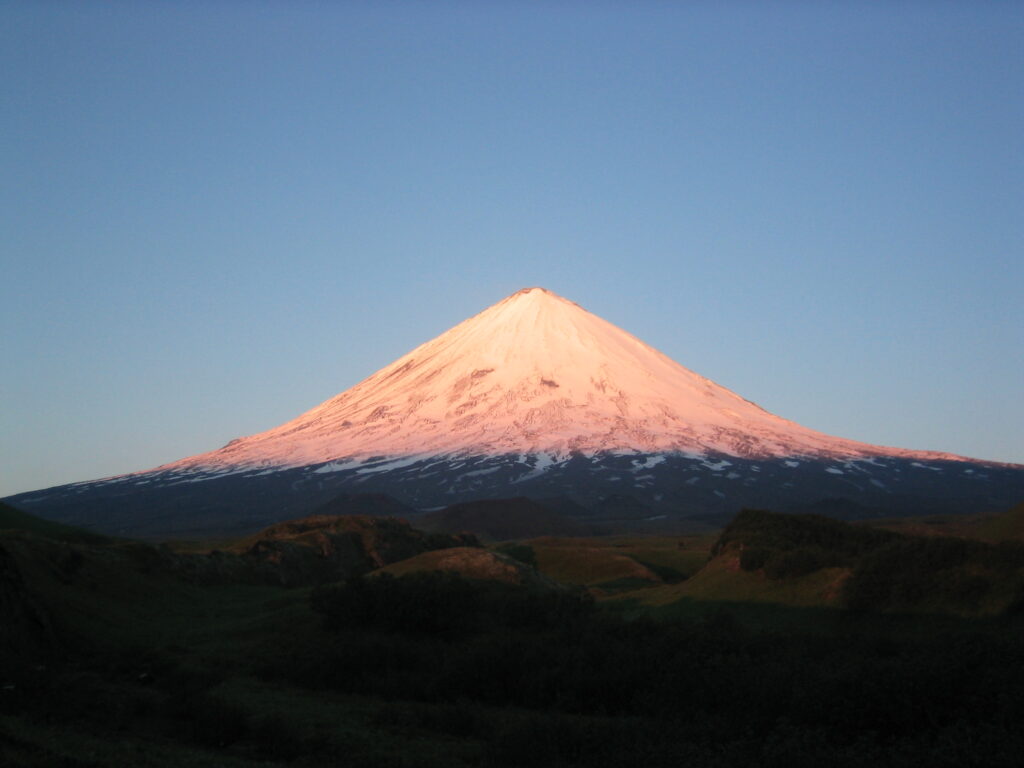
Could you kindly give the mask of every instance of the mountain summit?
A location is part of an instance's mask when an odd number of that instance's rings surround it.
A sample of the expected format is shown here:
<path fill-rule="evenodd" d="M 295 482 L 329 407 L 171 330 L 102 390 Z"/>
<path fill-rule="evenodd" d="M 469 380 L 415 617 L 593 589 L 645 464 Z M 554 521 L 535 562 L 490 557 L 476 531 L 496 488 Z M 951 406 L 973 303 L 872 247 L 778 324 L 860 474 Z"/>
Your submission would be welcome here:
<path fill-rule="evenodd" d="M 355 386 L 275 429 L 234 441 L 221 449 L 171 464 L 168 469 L 297 466 L 341 459 L 446 454 L 500 455 L 544 453 L 561 457 L 610 451 L 711 453 L 750 458 L 787 456 L 848 457 L 891 455 L 956 459 L 950 455 L 882 448 L 824 435 L 781 418 L 680 365 L 628 333 L 566 299 L 543 288 L 524 288 L 418 347 Z"/>
<path fill-rule="evenodd" d="M 50 519 L 122 534 L 203 535 L 254 530 L 283 519 L 303 515 L 340 494 L 388 494 L 409 507 L 423 509 L 478 499 L 527 496 L 603 520 L 654 521 L 694 517 L 721 519 L 743 506 L 815 510 L 845 516 L 912 514 L 1006 508 L 1024 498 L 1024 467 L 983 462 L 942 453 L 881 447 L 829 436 L 779 417 L 686 368 L 626 332 L 568 300 L 542 288 L 526 288 L 510 296 L 415 349 L 358 384 L 277 428 L 233 441 L 222 448 L 143 472 L 22 494 L 9 501 Z"/>

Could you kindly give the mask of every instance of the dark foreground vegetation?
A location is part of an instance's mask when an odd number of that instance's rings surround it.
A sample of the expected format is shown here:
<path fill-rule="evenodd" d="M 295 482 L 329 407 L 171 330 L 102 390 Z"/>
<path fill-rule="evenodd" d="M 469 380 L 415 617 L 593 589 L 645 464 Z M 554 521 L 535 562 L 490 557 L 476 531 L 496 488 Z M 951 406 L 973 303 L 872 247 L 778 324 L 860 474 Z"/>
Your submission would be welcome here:
<path fill-rule="evenodd" d="M 448 574 L 421 574 L 401 579 L 360 581 L 316 591 L 313 604 L 333 632 L 329 645 L 263 666 L 262 673 L 300 686 L 440 704 L 448 717 L 434 716 L 431 726 L 488 740 L 488 758 L 496 764 L 669 765 L 792 764 L 792 760 L 836 764 L 901 764 L 920 759 L 936 765 L 1013 764 L 1024 745 L 1017 723 L 1024 714 L 1024 651 L 1018 622 L 1006 620 L 971 627 L 951 625 L 936 637 L 892 630 L 892 623 L 850 616 L 841 635 L 753 634 L 721 608 L 696 621 L 627 620 L 599 611 L 586 596 L 528 592 L 501 584 L 471 584 Z"/>
<path fill-rule="evenodd" d="M 807 608 L 703 602 L 686 614 L 649 608 L 634 599 L 600 603 L 582 588 L 480 581 L 438 572 L 358 576 L 308 589 L 275 584 L 193 583 L 136 555 L 122 559 L 114 544 L 56 542 L 21 533 L 0 536 L 0 613 L 34 642 L 18 644 L 10 631 L 0 661 L 0 764 L 46 766 L 612 766 L 1017 766 L 1024 749 L 1024 620 L 1013 607 L 981 616 L 892 611 L 891 593 L 844 608 Z M 933 551 L 913 537 L 748 512 L 714 546 L 717 559 L 738 551 L 747 560 L 738 573 L 771 581 L 802 578 L 768 565 L 804 548 L 822 567 L 869 574 L 895 573 L 897 580 L 960 570 L 1018 578 L 1012 548 L 959 544 Z M 767 611 L 790 618 L 783 629 L 766 629 L 750 619 Z M 529 551 L 505 547 L 527 561 Z"/>
<path fill-rule="evenodd" d="M 842 588 L 842 605 L 853 611 L 867 612 L 919 610 L 923 608 L 971 613 L 1018 612 L 1024 611 L 1024 542 L 1013 540 L 991 542 L 948 536 L 912 536 L 888 530 L 856 526 L 815 515 L 783 515 L 755 510 L 744 510 L 726 527 L 712 551 L 714 555 L 738 548 L 740 567 L 746 571 L 762 571 L 767 578 L 777 580 L 805 576 L 825 568 L 843 568 L 849 571 Z"/>

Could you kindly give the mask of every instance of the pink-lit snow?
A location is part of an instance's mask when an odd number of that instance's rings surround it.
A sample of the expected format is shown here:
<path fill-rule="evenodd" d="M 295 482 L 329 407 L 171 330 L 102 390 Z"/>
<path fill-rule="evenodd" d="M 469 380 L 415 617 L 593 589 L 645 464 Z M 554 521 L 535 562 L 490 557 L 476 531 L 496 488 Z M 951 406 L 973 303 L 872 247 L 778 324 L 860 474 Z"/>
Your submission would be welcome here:
<path fill-rule="evenodd" d="M 747 457 L 823 457 L 841 459 L 893 456 L 926 459 L 959 458 L 947 454 L 880 447 L 829 436 L 779 417 L 686 368 L 626 332 L 568 300 L 540 287 L 521 290 L 415 349 L 362 382 L 275 429 L 236 440 L 221 449 L 184 459 L 160 469 L 229 471 L 243 468 L 299 466 L 332 461 L 320 471 L 352 467 L 373 456 L 389 461 L 369 469 L 374 472 L 436 455 L 532 455 L 538 471 L 577 452 L 720 454 Z"/>

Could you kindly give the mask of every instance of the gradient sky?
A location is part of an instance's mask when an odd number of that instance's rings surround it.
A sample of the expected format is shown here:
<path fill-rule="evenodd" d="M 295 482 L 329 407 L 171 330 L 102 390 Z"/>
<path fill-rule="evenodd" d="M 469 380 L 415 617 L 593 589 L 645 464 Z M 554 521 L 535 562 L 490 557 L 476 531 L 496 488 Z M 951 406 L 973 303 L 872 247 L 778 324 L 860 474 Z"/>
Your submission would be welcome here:
<path fill-rule="evenodd" d="M 815 429 L 862 441 L 1024 463 L 1024 5 L 1017 3 L 421 3 L 207 2 L 53 3 L 36 1 L 0 5 L 0 495 L 153 467 L 277 425 L 350 386 L 417 345 L 523 286 L 544 285 L 631 332 L 685 365 L 773 411 Z"/>

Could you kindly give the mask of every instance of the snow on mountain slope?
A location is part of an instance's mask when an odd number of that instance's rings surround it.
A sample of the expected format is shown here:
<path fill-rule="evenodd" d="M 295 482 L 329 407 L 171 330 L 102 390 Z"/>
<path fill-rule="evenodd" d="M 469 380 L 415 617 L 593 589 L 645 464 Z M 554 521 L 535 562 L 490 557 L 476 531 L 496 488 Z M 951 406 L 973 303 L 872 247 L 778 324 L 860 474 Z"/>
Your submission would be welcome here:
<path fill-rule="evenodd" d="M 165 465 L 158 470 L 219 472 L 310 465 L 329 461 L 358 463 L 372 456 L 395 457 L 396 467 L 425 456 L 454 455 L 545 454 L 555 457 L 623 451 L 698 455 L 717 453 L 749 458 L 804 456 L 827 458 L 886 456 L 931 459 L 959 459 L 948 454 L 879 447 L 825 435 L 774 415 L 747 400 L 680 365 L 633 336 L 562 297 L 539 287 L 517 292 L 417 348 L 355 386 L 275 429 L 233 441 L 221 449 Z"/>

